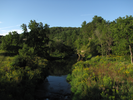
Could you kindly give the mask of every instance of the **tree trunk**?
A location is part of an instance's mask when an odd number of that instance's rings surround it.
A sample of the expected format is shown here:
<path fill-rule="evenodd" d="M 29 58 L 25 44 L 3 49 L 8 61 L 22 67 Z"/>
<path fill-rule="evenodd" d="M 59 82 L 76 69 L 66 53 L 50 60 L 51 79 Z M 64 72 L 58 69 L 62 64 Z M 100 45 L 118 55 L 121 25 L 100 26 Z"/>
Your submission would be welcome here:
<path fill-rule="evenodd" d="M 132 56 L 131 45 L 129 45 L 129 47 L 131 58 L 131 65 L 132 63 Z"/>
<path fill-rule="evenodd" d="M 80 59 L 80 54 L 78 52 L 78 57 L 77 61 L 81 60 Z"/>
<path fill-rule="evenodd" d="M 103 58 L 103 47 L 102 42 L 101 44 L 102 56 Z"/>

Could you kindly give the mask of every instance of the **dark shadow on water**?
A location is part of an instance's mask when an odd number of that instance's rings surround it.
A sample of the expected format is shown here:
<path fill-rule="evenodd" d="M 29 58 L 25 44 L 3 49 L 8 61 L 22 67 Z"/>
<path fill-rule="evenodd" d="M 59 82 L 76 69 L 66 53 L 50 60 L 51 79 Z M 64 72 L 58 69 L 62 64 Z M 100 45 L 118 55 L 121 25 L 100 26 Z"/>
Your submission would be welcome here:
<path fill-rule="evenodd" d="M 77 58 L 70 58 L 68 59 L 64 59 L 58 60 L 50 61 L 48 65 L 49 67 L 49 74 L 52 75 L 59 75 L 57 76 L 62 75 L 66 75 L 70 73 L 71 73 L 72 69 L 72 65 L 76 63 L 77 62 Z"/>
<path fill-rule="evenodd" d="M 43 83 L 38 85 L 38 89 L 36 91 L 36 96 L 37 100 L 71 100 L 71 87 L 69 83 L 67 83 L 66 78 L 69 73 L 71 73 L 72 69 L 72 65 L 76 63 L 77 62 L 77 58 L 75 57 L 76 58 L 72 57 L 69 57 L 69 59 L 64 59 L 51 61 L 50 60 L 48 65 L 49 67 L 49 76 L 45 79 Z"/>

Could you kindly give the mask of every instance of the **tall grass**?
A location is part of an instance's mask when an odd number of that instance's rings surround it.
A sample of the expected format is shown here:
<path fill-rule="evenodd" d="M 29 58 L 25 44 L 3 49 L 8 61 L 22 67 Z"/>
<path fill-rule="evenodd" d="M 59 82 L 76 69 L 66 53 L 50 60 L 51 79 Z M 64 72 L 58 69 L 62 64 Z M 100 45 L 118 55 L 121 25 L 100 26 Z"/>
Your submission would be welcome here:
<path fill-rule="evenodd" d="M 80 61 L 73 65 L 73 70 L 71 76 L 70 75 L 66 78 L 70 81 L 71 86 L 71 90 L 73 93 L 73 100 L 132 100 L 133 98 L 133 65 L 132 65 L 127 61 L 125 61 L 125 58 L 121 56 L 109 56 L 105 57 L 97 56 L 90 59 L 91 60 L 84 61 Z"/>

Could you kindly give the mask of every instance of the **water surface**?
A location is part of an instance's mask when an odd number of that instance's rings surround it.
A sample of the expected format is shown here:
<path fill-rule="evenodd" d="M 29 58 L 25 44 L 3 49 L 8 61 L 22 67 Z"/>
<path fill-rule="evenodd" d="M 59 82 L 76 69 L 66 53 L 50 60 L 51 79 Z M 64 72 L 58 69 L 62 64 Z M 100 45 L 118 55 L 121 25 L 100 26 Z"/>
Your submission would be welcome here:
<path fill-rule="evenodd" d="M 38 100 L 71 100 L 71 88 L 70 84 L 66 81 L 67 74 L 71 72 L 72 65 L 75 63 L 76 63 L 77 60 L 72 58 L 68 60 L 58 60 L 50 62 L 49 66 L 50 66 L 49 74 L 50 74 L 44 81 L 43 83 L 39 85 L 37 90 L 36 93 L 36 97 L 40 99 Z"/>

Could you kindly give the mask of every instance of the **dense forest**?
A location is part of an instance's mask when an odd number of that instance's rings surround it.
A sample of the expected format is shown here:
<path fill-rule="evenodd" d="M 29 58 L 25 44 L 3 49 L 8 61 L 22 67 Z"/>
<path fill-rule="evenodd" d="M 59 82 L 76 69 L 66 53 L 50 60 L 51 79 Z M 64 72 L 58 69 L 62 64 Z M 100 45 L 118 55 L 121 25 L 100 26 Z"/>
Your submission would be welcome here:
<path fill-rule="evenodd" d="M 79 28 L 73 27 L 53 27 L 49 28 L 49 24 L 48 26 L 46 23 L 44 27 L 42 22 L 38 23 L 34 20 L 33 21 L 31 20 L 28 26 L 30 30 L 30 32 L 27 31 L 27 26 L 26 24 L 22 24 L 21 26 L 23 30 L 23 34 L 19 34 L 15 31 L 13 32 L 9 32 L 9 34 L 1 38 L 2 43 L 1 44 L 1 48 L 2 50 L 6 50 L 13 53 L 13 52 L 17 53 L 20 48 L 22 49 L 25 44 L 29 47 L 27 48 L 32 48 L 34 49 L 34 53 L 38 55 L 39 56 L 43 56 L 43 57 L 47 56 L 51 53 L 56 51 L 57 52 L 61 52 L 66 50 L 64 49 L 72 48 L 70 49 L 76 50 L 77 53 L 83 55 L 81 56 L 86 56 L 92 54 L 92 56 L 95 55 L 99 55 L 106 56 L 111 54 L 116 55 L 123 55 L 127 56 L 128 54 L 132 55 L 132 39 L 133 25 L 132 27 L 133 21 L 132 23 L 133 18 L 132 16 L 120 17 L 111 22 L 104 20 L 102 17 L 94 16 L 92 22 L 87 23 L 85 20 Z M 41 54 L 38 53 L 43 53 Z"/>
<path fill-rule="evenodd" d="M 73 100 L 101 100 L 105 99 L 110 100 L 131 100 L 133 97 L 133 68 L 132 64 L 133 62 L 132 58 L 133 44 L 133 17 L 131 16 L 120 17 L 111 22 L 106 20 L 99 16 L 94 16 L 91 22 L 84 21 L 81 25 L 81 27 L 52 27 L 50 28 L 48 24 L 43 25 L 43 22 L 36 22 L 35 20 L 31 20 L 28 25 L 22 23 L 21 27 L 24 33 L 18 34 L 17 31 L 9 32 L 9 34 L 5 36 L 0 36 L 0 47 L 1 51 L 0 56 L 1 56 L 0 71 L 0 98 L 3 98 L 3 100 L 17 100 L 21 98 L 21 100 L 34 100 L 33 96 L 33 90 L 36 84 L 43 79 L 48 75 L 47 70 L 49 68 L 49 64 L 52 60 L 69 58 L 72 54 L 77 54 L 77 62 L 72 67 L 72 72 L 68 75 L 67 79 L 70 83 L 72 87 L 71 90 L 73 93 Z M 32 86 L 26 90 L 25 91 L 26 86 Z M 8 58 L 3 58 L 8 55 Z M 16 98 L 16 94 L 18 95 Z M 30 29 L 30 31 L 27 30 Z"/>

